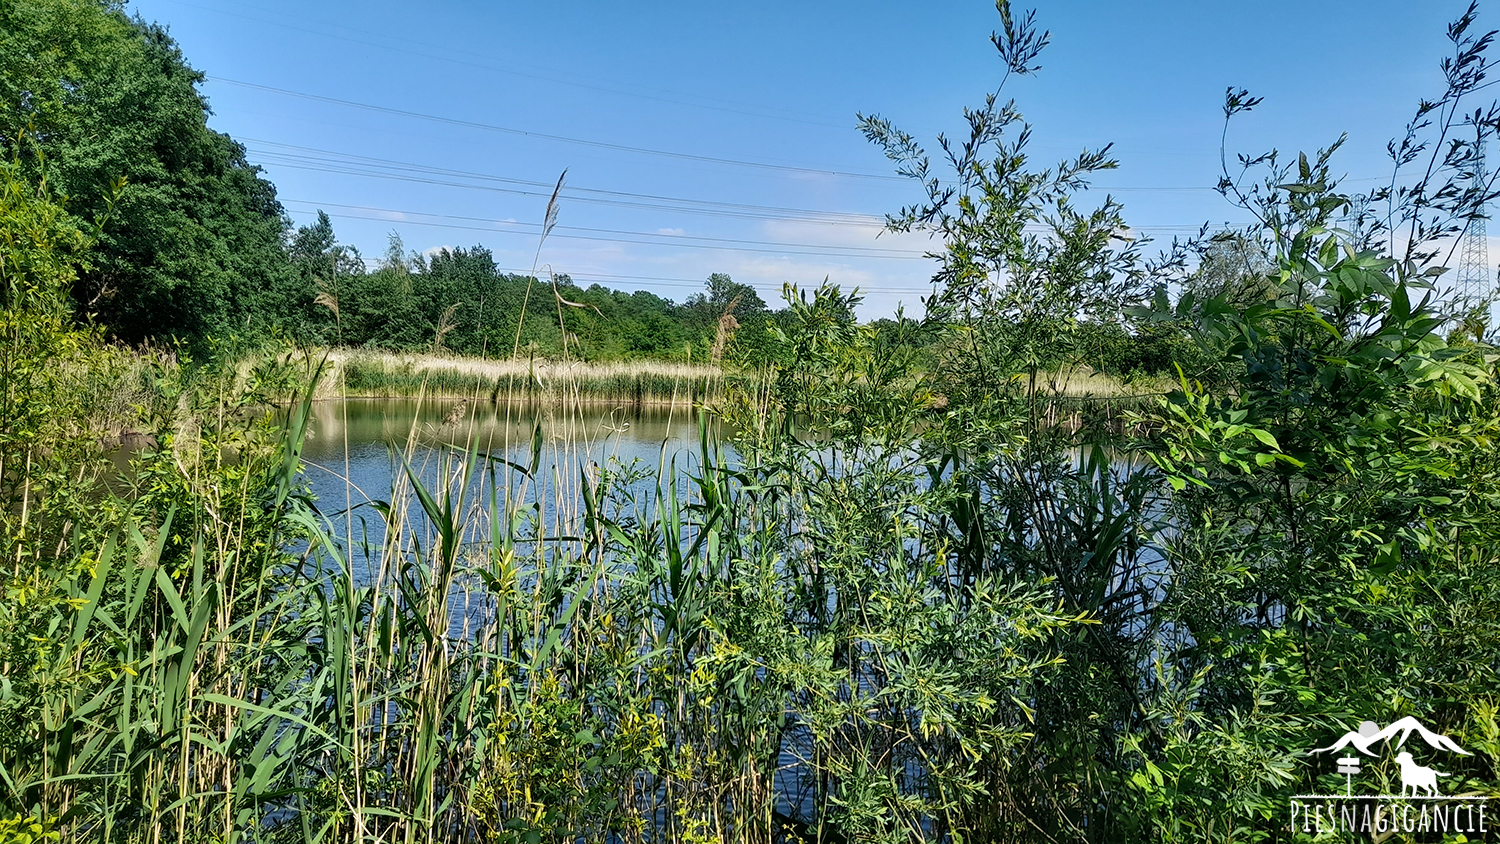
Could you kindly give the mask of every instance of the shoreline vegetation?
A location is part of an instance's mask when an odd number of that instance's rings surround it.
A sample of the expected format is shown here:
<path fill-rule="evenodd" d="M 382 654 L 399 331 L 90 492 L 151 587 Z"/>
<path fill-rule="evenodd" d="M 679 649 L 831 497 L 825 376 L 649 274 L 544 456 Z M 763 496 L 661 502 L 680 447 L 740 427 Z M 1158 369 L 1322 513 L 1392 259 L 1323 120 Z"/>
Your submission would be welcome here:
<path fill-rule="evenodd" d="M 728 364 L 712 365 L 650 360 L 592 362 L 531 359 L 482 358 L 449 354 L 408 354 L 379 350 L 317 349 L 297 355 L 313 362 L 326 355 L 328 370 L 313 398 L 386 398 L 428 396 L 560 405 L 571 404 L 693 405 L 721 397 L 731 381 L 751 391 L 766 378 L 765 373 Z M 1038 375 L 1036 390 L 1040 396 L 1060 400 L 1070 411 L 1080 405 L 1069 400 L 1118 402 L 1128 406 L 1132 400 L 1154 401 L 1176 386 L 1166 377 L 1156 376 L 1125 380 L 1078 365 Z"/>
<path fill-rule="evenodd" d="M 727 374 L 724 367 L 649 360 L 594 363 L 537 359 L 514 360 L 430 354 L 405 354 L 383 351 L 334 349 L 327 352 L 329 371 L 315 398 L 388 398 L 420 395 L 532 404 L 626 404 L 638 406 L 691 405 L 720 397 Z M 323 352 L 313 352 L 308 356 L 316 359 Z"/>
<path fill-rule="evenodd" d="M 476 403 L 557 409 L 613 407 L 662 408 L 719 407 L 732 391 L 750 398 L 767 390 L 768 371 L 744 369 L 733 364 L 705 365 L 649 360 L 603 362 L 485 359 L 453 354 L 410 353 L 360 349 L 256 350 L 204 365 L 182 363 L 166 348 L 133 349 L 101 343 L 85 364 L 73 364 L 58 371 L 68 389 L 92 395 L 87 418 L 74 420 L 80 430 L 96 430 L 105 446 L 132 449 L 157 442 L 161 419 L 176 418 L 178 442 L 200 423 L 181 392 L 188 383 L 223 394 L 240 394 L 253 404 L 284 406 L 302 395 L 308 373 L 323 365 L 312 401 L 407 398 L 458 399 Z M 1077 430 L 1089 424 L 1119 429 L 1127 416 L 1147 411 L 1175 385 L 1162 375 L 1124 380 L 1077 364 L 1061 371 L 1038 373 L 1036 392 L 1041 421 Z M 1009 378 L 1009 390 L 1025 390 L 1026 375 Z M 937 393 L 928 412 L 942 411 L 948 397 Z"/>

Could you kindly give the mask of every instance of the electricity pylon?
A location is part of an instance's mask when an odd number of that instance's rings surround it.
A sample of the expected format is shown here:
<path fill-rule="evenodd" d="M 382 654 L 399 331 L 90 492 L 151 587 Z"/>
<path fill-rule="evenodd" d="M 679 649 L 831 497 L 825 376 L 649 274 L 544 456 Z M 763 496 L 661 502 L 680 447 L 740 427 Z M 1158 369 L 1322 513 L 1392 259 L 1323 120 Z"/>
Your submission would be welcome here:
<path fill-rule="evenodd" d="M 1481 215 L 1469 220 L 1463 238 L 1461 257 L 1455 282 L 1454 297 L 1455 310 L 1467 311 L 1491 299 L 1495 290 L 1495 280 L 1488 261 L 1485 218 Z M 1485 191 L 1485 170 L 1482 140 L 1476 148 L 1476 159 L 1474 177 L 1474 190 Z"/>

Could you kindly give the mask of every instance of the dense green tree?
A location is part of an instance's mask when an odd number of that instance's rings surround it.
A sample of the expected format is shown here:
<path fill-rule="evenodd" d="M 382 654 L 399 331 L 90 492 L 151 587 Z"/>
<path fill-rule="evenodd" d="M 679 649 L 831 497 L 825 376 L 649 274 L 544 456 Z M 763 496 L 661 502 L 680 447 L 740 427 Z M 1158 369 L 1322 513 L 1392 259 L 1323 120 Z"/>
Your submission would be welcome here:
<path fill-rule="evenodd" d="M 345 287 L 340 309 L 346 334 L 346 343 L 404 350 L 431 348 L 436 324 L 430 315 L 433 305 L 420 297 L 422 290 L 421 278 L 404 255 L 400 239 L 393 234 L 385 258 L 374 272 L 349 279 Z"/>
<path fill-rule="evenodd" d="M 714 272 L 705 283 L 705 291 L 688 297 L 684 304 L 690 327 L 706 346 L 703 350 L 709 358 L 744 357 L 766 347 L 769 309 L 752 285 L 734 282 L 728 274 Z"/>
<path fill-rule="evenodd" d="M 489 304 L 492 313 L 498 311 L 491 287 L 496 275 L 493 260 L 488 250 L 477 246 L 472 250 L 442 250 L 430 256 L 423 256 L 416 266 L 419 271 L 423 298 L 431 302 L 425 315 L 433 327 L 435 346 L 466 351 L 480 346 L 484 305 Z M 442 338 L 436 337 L 441 326 Z M 485 303 L 487 293 L 492 301 Z"/>
<path fill-rule="evenodd" d="M 291 284 L 283 291 L 276 308 L 281 327 L 296 340 L 306 343 L 340 343 L 344 341 L 341 307 L 343 294 L 352 280 L 364 274 L 365 268 L 357 248 L 338 243 L 331 222 L 326 213 L 320 210 L 314 223 L 297 229 L 288 242 L 287 255 L 291 265 Z"/>
<path fill-rule="evenodd" d="M 751 285 L 734 282 L 728 274 L 714 272 L 705 283 L 705 291 L 689 296 L 684 304 L 701 329 L 712 330 L 723 315 L 730 315 L 742 324 L 768 311 L 766 304 Z"/>
<path fill-rule="evenodd" d="M 116 202 L 90 268 L 78 275 L 72 294 L 83 312 L 98 319 L 116 337 L 133 342 L 152 337 L 195 338 L 214 331 L 262 330 L 295 299 L 282 245 L 286 223 L 273 187 L 246 160 L 243 146 L 207 126 L 208 104 L 197 88 L 204 76 L 189 66 L 165 27 L 126 17 L 117 3 L 70 0 L 21 0 L 0 7 L 0 122 L 0 133 L 12 140 L 29 126 L 52 170 L 53 185 L 69 198 L 68 211 L 85 218 L 95 216 L 114 193 Z"/>

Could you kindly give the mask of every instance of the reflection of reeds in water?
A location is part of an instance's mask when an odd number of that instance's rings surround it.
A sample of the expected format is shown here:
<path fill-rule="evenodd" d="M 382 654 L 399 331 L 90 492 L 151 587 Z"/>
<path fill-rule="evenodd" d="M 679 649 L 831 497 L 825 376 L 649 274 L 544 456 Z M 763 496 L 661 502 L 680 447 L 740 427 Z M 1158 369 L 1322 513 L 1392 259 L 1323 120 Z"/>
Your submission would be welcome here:
<path fill-rule="evenodd" d="M 724 380 L 719 367 L 655 361 L 600 363 L 530 360 L 487 360 L 426 355 L 400 355 L 393 353 L 336 351 L 329 356 L 336 369 L 337 392 L 358 397 L 387 397 L 430 396 L 469 397 L 493 403 L 552 404 L 572 402 L 647 405 L 690 404 L 718 397 Z"/>

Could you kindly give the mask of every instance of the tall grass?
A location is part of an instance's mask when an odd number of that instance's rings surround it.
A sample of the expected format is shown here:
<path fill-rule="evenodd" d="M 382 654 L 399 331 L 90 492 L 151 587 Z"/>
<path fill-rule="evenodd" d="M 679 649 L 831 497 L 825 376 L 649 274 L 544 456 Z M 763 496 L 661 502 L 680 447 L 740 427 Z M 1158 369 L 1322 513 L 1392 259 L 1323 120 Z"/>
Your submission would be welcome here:
<path fill-rule="evenodd" d="M 721 396 L 725 377 L 720 367 L 649 361 L 604 363 L 534 360 L 487 360 L 426 355 L 401 355 L 393 353 L 336 351 L 329 355 L 335 371 L 328 389 L 336 389 L 349 396 L 372 397 L 407 397 L 420 395 L 479 398 L 492 403 L 506 402 L 557 405 L 569 402 L 688 406 Z"/>
<path fill-rule="evenodd" d="M 284 386 L 285 366 L 198 371 L 143 365 L 130 389 L 153 436 L 124 474 L 111 480 L 98 425 L 127 413 L 96 394 L 110 370 L 66 306 L 72 221 L 5 166 L 0 172 L 0 576 L 0 844 L 53 840 L 116 842 L 863 842 L 1253 841 L 1297 838 L 1282 810 L 1289 795 L 1348 783 L 1306 764 L 1307 740 L 1373 717 L 1418 714 L 1474 752 L 1444 760 L 1455 796 L 1491 796 L 1500 744 L 1489 655 L 1500 652 L 1494 441 L 1500 422 L 1490 347 L 1444 347 L 1422 282 L 1336 231 L 1326 152 L 1265 209 L 1296 231 L 1277 232 L 1278 300 L 1239 311 L 1218 306 L 1197 338 L 1218 343 L 1236 391 L 1218 399 L 1186 381 L 1159 409 L 1133 463 L 1096 435 L 1115 420 L 1061 424 L 1065 411 L 1129 398 L 1039 382 L 1036 366 L 988 368 L 1013 351 L 977 345 L 938 379 L 921 377 L 911 351 L 853 323 L 854 298 L 831 288 L 793 297 L 763 377 L 717 387 L 738 457 L 727 461 L 700 404 L 697 451 L 642 464 L 595 466 L 566 430 L 598 394 L 580 365 L 389 377 L 423 400 L 437 392 L 516 409 L 545 393 L 566 435 L 430 444 L 417 424 L 391 450 L 399 472 L 374 499 L 314 500 L 300 470 L 318 372 L 298 382 L 300 399 L 272 420 L 247 411 Z M 1022 67 L 1045 40 L 1002 8 L 1006 32 L 995 43 Z M 1025 197 L 1053 177 L 1020 175 L 1015 197 L 987 205 L 1006 226 L 1038 211 Z M 1451 28 L 1460 68 L 1476 66 L 1488 37 L 1465 36 L 1472 13 Z M 1076 279 L 1079 255 L 1071 247 L 1046 260 L 1048 271 Z M 701 396 L 672 375 L 650 394 Z M 1444 102 L 1451 106 L 1479 77 L 1458 73 Z M 1366 781 L 1393 789 L 1396 772 L 1375 762 Z M 976 150 L 994 123 L 972 114 Z M 1421 181 L 1406 197 L 1455 195 Z M 1120 229 L 1104 214 L 1099 248 Z M 1231 91 L 1225 113 L 1250 107 Z M 1469 160 L 1451 145 L 1450 171 Z"/>
<path fill-rule="evenodd" d="M 0 830 L 32 828 L 71 840 L 122 842 L 824 842 L 1109 840 L 1123 830 L 1170 841 L 1148 760 L 1152 742 L 1218 742 L 1211 730 L 1177 734 L 1173 702 L 1141 678 L 1168 683 L 1162 650 L 1184 635 L 1160 610 L 1174 534 L 1164 476 L 1115 462 L 1113 450 L 1047 418 L 1062 397 L 1021 391 L 991 397 L 982 414 L 947 407 L 904 355 L 862 332 L 820 322 L 815 301 L 789 332 L 796 365 L 729 388 L 719 407 L 736 438 L 731 462 L 699 410 L 697 449 L 649 465 L 593 464 L 579 437 L 544 437 L 540 424 L 472 426 L 469 440 L 437 443 L 416 423 L 391 450 L 398 473 L 368 501 L 351 484 L 341 501 L 312 499 L 300 470 L 317 375 L 303 382 L 302 398 L 271 420 L 243 412 L 260 380 L 233 369 L 160 381 L 153 439 L 112 494 L 57 474 L 70 427 L 53 430 L 48 448 L 2 440 L 17 512 L 6 512 L 7 601 L 0 616 L 6 686 L 0 700 Z M 562 374 L 554 414 L 564 431 L 584 416 L 583 385 Z M 1194 803 L 1213 828 L 1237 839 L 1237 808 Z M 1274 746 L 1246 745 L 1245 771 L 1287 763 Z M 1122 739 L 1108 732 L 1138 716 L 1148 723 Z M 1188 772 L 1207 754 L 1171 761 Z"/>

